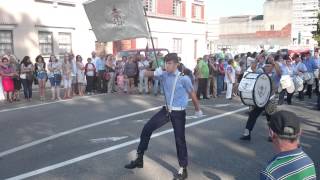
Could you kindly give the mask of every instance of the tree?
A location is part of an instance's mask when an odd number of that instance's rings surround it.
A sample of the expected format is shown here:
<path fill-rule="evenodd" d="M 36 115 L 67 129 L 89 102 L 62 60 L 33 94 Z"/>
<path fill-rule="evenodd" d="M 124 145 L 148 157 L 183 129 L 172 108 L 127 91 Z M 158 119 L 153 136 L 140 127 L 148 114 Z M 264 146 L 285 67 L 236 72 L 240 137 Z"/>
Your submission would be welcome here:
<path fill-rule="evenodd" d="M 318 43 L 319 46 L 320 44 L 320 13 L 318 13 L 318 15 L 317 20 L 318 18 L 317 26 L 317 30 L 312 32 L 313 36 L 313 37 Z"/>

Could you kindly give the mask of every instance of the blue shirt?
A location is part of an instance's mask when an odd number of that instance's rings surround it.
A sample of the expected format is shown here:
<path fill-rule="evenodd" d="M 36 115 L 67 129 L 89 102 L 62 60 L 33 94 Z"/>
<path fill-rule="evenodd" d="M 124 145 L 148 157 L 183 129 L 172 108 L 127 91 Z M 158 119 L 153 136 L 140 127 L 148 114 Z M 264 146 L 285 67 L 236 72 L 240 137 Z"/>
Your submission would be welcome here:
<path fill-rule="evenodd" d="M 319 69 L 320 67 L 320 58 L 314 58 L 316 64 Z"/>
<path fill-rule="evenodd" d="M 307 72 L 307 68 L 304 63 L 300 62 L 298 64 L 294 64 L 294 74 L 297 75 L 298 75 L 298 72 L 303 72 L 301 73 Z"/>
<path fill-rule="evenodd" d="M 189 93 L 193 92 L 194 91 L 192 83 L 189 77 L 187 76 L 180 76 L 177 81 L 176 87 L 175 89 L 173 101 L 172 106 L 175 107 L 181 107 L 186 108 L 188 104 Z M 180 74 L 180 73 L 177 69 L 175 73 L 162 72 L 164 73 L 160 76 L 154 78 L 162 80 L 166 97 L 166 101 L 169 107 L 172 93 L 172 90 L 176 76 Z"/>
<path fill-rule="evenodd" d="M 103 60 L 99 57 L 96 57 L 95 62 L 95 66 L 97 70 L 97 71 L 101 71 L 105 70 L 105 64 Z"/>
<path fill-rule="evenodd" d="M 304 60 L 303 62 L 306 66 L 307 67 L 307 71 L 310 73 L 313 73 L 315 69 L 319 69 L 318 68 L 314 59 L 307 59 L 309 60 Z"/>
<path fill-rule="evenodd" d="M 281 71 L 281 75 L 288 75 L 293 76 L 293 67 L 291 65 L 287 66 L 286 64 L 282 64 L 280 65 Z"/>

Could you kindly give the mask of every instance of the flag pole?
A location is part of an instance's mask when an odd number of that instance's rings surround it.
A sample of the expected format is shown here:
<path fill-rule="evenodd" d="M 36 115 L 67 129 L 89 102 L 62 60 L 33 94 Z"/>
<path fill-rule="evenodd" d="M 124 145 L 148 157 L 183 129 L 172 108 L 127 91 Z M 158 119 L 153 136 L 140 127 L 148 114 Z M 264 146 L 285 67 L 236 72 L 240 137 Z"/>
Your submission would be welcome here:
<path fill-rule="evenodd" d="M 155 48 L 152 34 L 149 21 L 147 15 L 146 7 L 144 5 L 143 7 L 144 13 L 147 25 L 147 26 L 149 33 L 149 37 L 151 41 L 152 47 L 156 62 L 158 68 L 159 66 L 160 68 L 159 64 L 158 59 Z M 169 109 L 166 96 L 165 90 L 163 84 L 164 83 L 160 83 L 160 88 L 162 88 L 164 95 L 165 101 L 166 110 L 167 110 L 169 116 L 168 116 L 171 121 L 170 112 L 169 114 Z M 162 82 L 162 80 L 159 81 Z M 162 84 L 162 87 L 161 86 Z"/>

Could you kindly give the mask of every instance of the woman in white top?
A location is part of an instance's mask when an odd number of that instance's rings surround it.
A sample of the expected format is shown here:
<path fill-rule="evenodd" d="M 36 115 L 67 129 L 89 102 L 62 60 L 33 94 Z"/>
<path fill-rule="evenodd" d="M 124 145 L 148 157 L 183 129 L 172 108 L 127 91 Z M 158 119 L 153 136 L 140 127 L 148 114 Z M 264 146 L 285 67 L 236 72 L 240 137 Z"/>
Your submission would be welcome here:
<path fill-rule="evenodd" d="M 72 88 L 71 90 L 72 80 L 72 59 L 69 59 L 67 54 L 66 56 L 65 54 L 64 59 L 64 63 L 62 67 L 63 71 L 63 79 L 65 92 L 64 93 L 64 99 L 68 99 L 72 98 L 71 94 Z"/>
<path fill-rule="evenodd" d="M 48 69 L 49 70 L 48 77 L 50 81 L 51 87 L 52 96 L 52 100 L 57 100 L 55 99 L 61 100 L 60 95 L 60 87 L 62 79 L 62 65 L 59 61 L 55 56 L 56 55 L 51 55 L 49 60 Z"/>
<path fill-rule="evenodd" d="M 21 69 L 20 78 L 23 86 L 25 99 L 29 101 L 31 101 L 32 97 L 32 86 L 34 77 L 33 73 L 34 71 L 34 67 L 31 61 L 29 56 L 25 56 L 22 61 L 21 64 Z"/>
<path fill-rule="evenodd" d="M 85 67 L 82 61 L 82 57 L 79 55 L 77 55 L 76 58 L 76 66 L 77 68 L 76 73 L 77 83 L 80 97 L 81 96 L 85 95 L 84 94 L 86 84 L 85 75 Z"/>
<path fill-rule="evenodd" d="M 226 98 L 227 100 L 231 100 L 232 99 L 232 95 L 233 85 L 235 82 L 235 70 L 232 65 L 233 64 L 233 60 L 229 60 L 228 63 L 227 68 L 226 66 L 225 77 L 225 81 L 227 85 L 227 89 Z"/>

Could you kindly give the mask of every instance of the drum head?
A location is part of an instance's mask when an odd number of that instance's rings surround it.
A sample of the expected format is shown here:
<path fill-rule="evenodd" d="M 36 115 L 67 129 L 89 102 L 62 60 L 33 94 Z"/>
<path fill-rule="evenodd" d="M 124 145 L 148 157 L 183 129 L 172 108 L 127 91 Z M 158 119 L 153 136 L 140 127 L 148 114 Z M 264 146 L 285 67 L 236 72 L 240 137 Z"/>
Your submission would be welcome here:
<path fill-rule="evenodd" d="M 258 77 L 254 87 L 253 95 L 253 99 L 256 106 L 259 107 L 265 107 L 265 106 L 268 102 L 271 95 L 272 88 L 271 81 L 270 77 L 266 74 L 260 74 Z"/>
<path fill-rule="evenodd" d="M 240 83 L 238 88 L 240 93 L 240 98 L 243 104 L 246 105 L 251 106 L 255 106 L 253 99 L 253 93 L 254 87 L 256 80 L 259 75 L 260 74 L 249 72 L 243 77 Z"/>
<path fill-rule="evenodd" d="M 292 93 L 294 93 L 295 89 L 294 85 L 291 86 L 290 85 L 287 89 L 286 87 L 287 92 L 291 94 Z"/>

